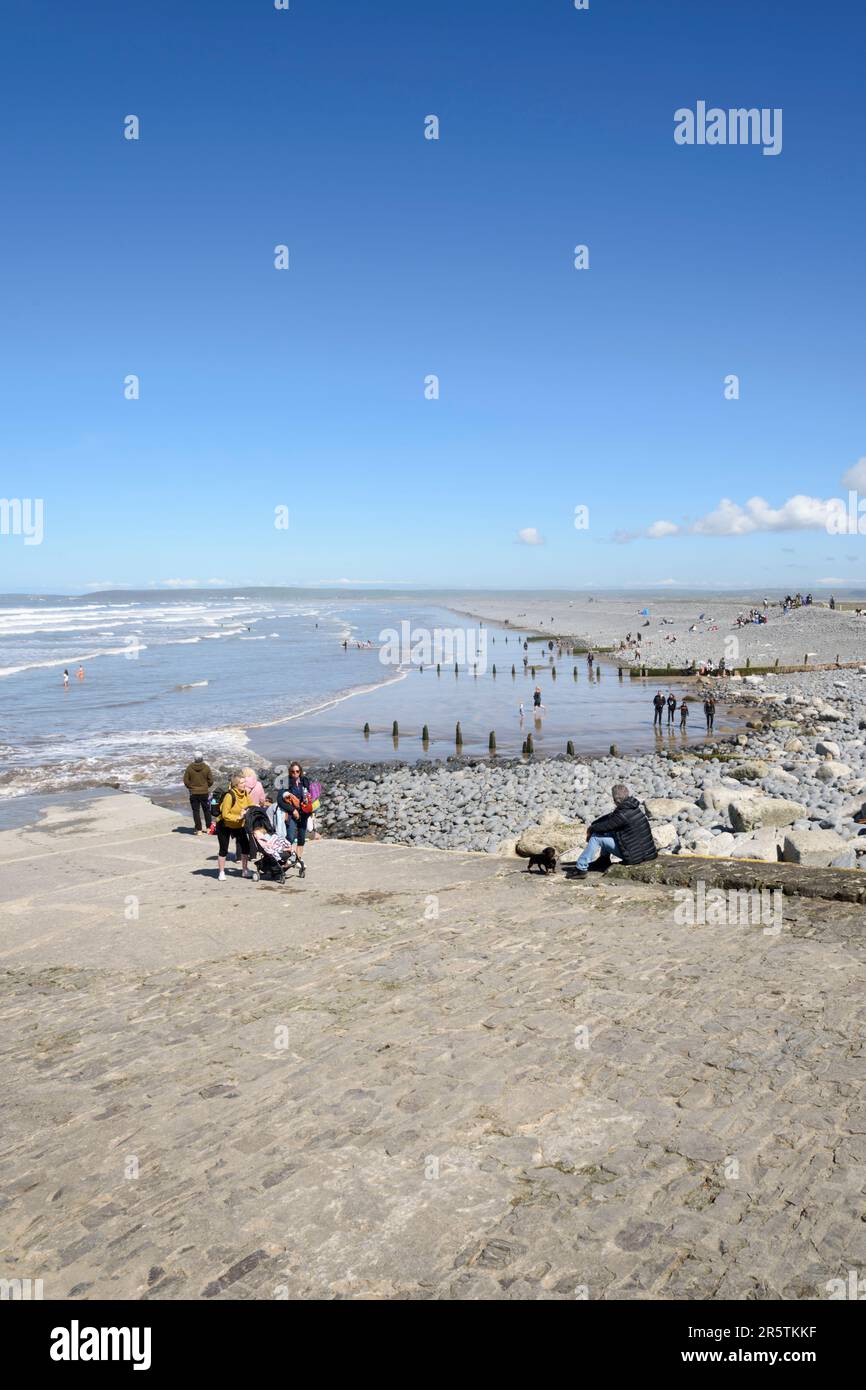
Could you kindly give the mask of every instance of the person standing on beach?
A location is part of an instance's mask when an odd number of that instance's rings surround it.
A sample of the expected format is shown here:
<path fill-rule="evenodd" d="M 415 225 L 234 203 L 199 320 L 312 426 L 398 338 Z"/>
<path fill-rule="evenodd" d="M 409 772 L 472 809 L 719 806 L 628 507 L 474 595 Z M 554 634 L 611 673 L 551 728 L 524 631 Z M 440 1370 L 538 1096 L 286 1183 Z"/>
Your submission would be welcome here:
<path fill-rule="evenodd" d="M 536 686 L 533 696 L 533 705 L 535 710 L 543 709 L 541 694 L 541 690 L 539 686 Z"/>
<path fill-rule="evenodd" d="M 716 706 L 713 695 L 709 693 L 706 698 L 703 705 L 706 721 L 706 732 L 710 734 L 713 730 L 714 719 Z"/>
<path fill-rule="evenodd" d="M 669 692 L 667 700 L 667 707 L 668 715 L 667 722 L 669 727 L 673 725 L 675 712 L 677 707 L 677 702 L 672 692 Z"/>
<path fill-rule="evenodd" d="M 189 794 L 194 823 L 194 833 L 198 835 L 208 833 L 211 824 L 210 791 L 214 781 L 213 775 L 201 752 L 196 752 L 193 760 L 187 767 L 183 776 L 183 782 Z M 201 823 L 202 815 L 204 819 L 204 828 Z"/>
<path fill-rule="evenodd" d="M 685 733 L 686 729 L 688 716 L 688 706 L 687 702 L 684 698 L 680 703 L 680 731 Z"/>
<path fill-rule="evenodd" d="M 252 803 L 245 789 L 243 774 L 237 774 L 232 780 L 232 785 L 220 803 L 220 818 L 217 825 L 218 847 L 218 881 L 225 881 L 225 864 L 230 840 L 234 838 L 237 851 L 242 855 L 242 877 L 248 877 L 249 842 L 244 827 L 244 814 Z"/>
<path fill-rule="evenodd" d="M 660 690 L 657 692 L 653 699 L 654 713 L 654 729 L 657 725 L 660 730 L 662 726 L 662 716 L 665 705 L 665 700 Z"/>
<path fill-rule="evenodd" d="M 80 665 L 77 672 L 77 678 L 82 681 L 84 680 L 85 676 L 83 665 Z"/>
<path fill-rule="evenodd" d="M 279 804 L 286 814 L 286 837 L 295 849 L 298 866 L 299 877 L 304 878 L 306 873 L 303 856 L 311 807 L 309 788 L 309 782 L 300 764 L 294 761 L 289 768 L 289 777 L 286 789 L 280 793 Z"/>
<path fill-rule="evenodd" d="M 63 682 L 64 688 L 69 689 L 69 674 L 68 669 L 64 669 L 63 676 Z"/>

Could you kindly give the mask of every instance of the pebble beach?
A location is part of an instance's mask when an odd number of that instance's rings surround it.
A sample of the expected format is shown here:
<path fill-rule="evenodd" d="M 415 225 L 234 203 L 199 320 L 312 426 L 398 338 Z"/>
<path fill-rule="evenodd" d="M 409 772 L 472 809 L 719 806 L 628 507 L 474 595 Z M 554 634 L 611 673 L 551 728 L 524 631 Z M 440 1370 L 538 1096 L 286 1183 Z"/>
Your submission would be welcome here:
<path fill-rule="evenodd" d="M 861 616 L 853 599 L 831 611 L 828 598 L 782 613 L 778 593 L 771 597 L 766 611 L 768 623 L 736 626 L 737 617 L 755 606 L 763 612 L 764 595 L 629 596 L 549 596 L 539 593 L 519 595 L 465 595 L 452 598 L 455 610 L 481 620 L 569 638 L 584 645 L 610 650 L 618 662 L 628 665 L 641 664 L 632 647 L 618 650 L 627 634 L 641 633 L 641 656 L 646 665 L 680 667 L 718 660 L 726 654 L 726 639 L 737 638 L 737 657 L 727 659 L 728 666 L 765 665 L 798 666 L 807 658 L 813 664 L 859 662 L 866 654 L 866 599 Z M 648 618 L 640 610 L 648 608 Z"/>

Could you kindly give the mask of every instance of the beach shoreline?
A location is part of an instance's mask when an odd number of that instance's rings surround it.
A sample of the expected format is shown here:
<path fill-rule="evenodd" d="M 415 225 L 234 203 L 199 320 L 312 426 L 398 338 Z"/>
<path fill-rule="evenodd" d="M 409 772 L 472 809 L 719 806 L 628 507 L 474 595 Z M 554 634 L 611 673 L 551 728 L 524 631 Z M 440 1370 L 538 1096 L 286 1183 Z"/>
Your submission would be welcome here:
<path fill-rule="evenodd" d="M 844 606 L 832 611 L 824 600 L 783 613 L 775 600 L 764 610 L 764 596 L 743 599 L 725 594 L 657 597 L 647 604 L 635 597 L 574 595 L 568 598 L 529 592 L 515 595 L 469 594 L 454 599 L 454 611 L 465 617 L 498 624 L 550 639 L 561 638 L 598 651 L 600 660 L 631 667 L 643 665 L 677 670 L 725 658 L 728 669 L 773 666 L 776 661 L 783 667 L 850 665 L 866 658 L 866 617 Z M 735 626 L 736 618 L 753 607 L 767 614 L 767 623 Z M 629 634 L 641 633 L 640 656 L 634 656 L 635 643 L 620 651 L 618 644 Z M 648 619 L 640 610 L 649 607 Z"/>

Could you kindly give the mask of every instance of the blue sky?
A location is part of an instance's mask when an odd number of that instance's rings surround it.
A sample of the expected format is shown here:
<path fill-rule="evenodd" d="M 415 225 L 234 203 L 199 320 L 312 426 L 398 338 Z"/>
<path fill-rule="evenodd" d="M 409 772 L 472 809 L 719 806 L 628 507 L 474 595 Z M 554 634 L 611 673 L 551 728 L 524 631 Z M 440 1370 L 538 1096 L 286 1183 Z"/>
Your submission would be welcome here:
<path fill-rule="evenodd" d="M 594 0 L 581 12 L 568 0 L 329 0 L 293 0 L 287 13 L 262 0 L 47 5 L 6 0 L 0 66 L 3 178 L 0 445 L 3 497 L 45 499 L 43 544 L 0 535 L 0 590 L 58 591 L 183 579 L 299 584 L 337 579 L 486 587 L 754 584 L 762 588 L 866 583 L 865 539 L 787 523 L 816 515 L 800 505 L 772 518 L 788 499 L 844 496 L 841 479 L 866 453 L 866 386 L 862 65 L 866 20 L 853 4 Z M 769 158 L 756 146 L 677 146 L 673 112 L 701 100 L 719 107 L 783 108 L 783 152 Z M 759 495 L 772 511 L 749 535 L 706 535 L 689 530 L 728 497 L 738 509 Z M 660 540 L 639 537 L 659 519 L 680 529 Z M 575 244 L 590 246 L 590 270 L 573 269 Z M 141 399 L 124 400 L 126 374 L 140 375 Z M 290 246 L 290 270 L 274 270 L 274 246 Z M 140 140 L 122 138 L 126 115 L 140 116 Z M 424 400 L 424 377 L 440 376 L 440 400 Z M 440 140 L 424 140 L 424 117 L 440 117 Z M 724 399 L 727 374 L 739 374 L 740 400 Z M 274 507 L 290 507 L 289 531 L 274 528 Z M 589 530 L 574 529 L 574 506 L 589 507 Z"/>

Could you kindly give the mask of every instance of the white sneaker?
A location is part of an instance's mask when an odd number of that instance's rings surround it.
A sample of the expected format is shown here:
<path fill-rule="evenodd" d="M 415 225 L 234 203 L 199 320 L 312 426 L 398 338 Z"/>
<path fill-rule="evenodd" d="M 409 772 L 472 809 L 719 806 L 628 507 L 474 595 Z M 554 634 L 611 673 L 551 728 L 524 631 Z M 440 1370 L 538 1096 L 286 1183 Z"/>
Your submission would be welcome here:
<path fill-rule="evenodd" d="M 218 874 L 218 881 L 225 881 L 226 877 L 224 870 L 220 870 Z"/>

